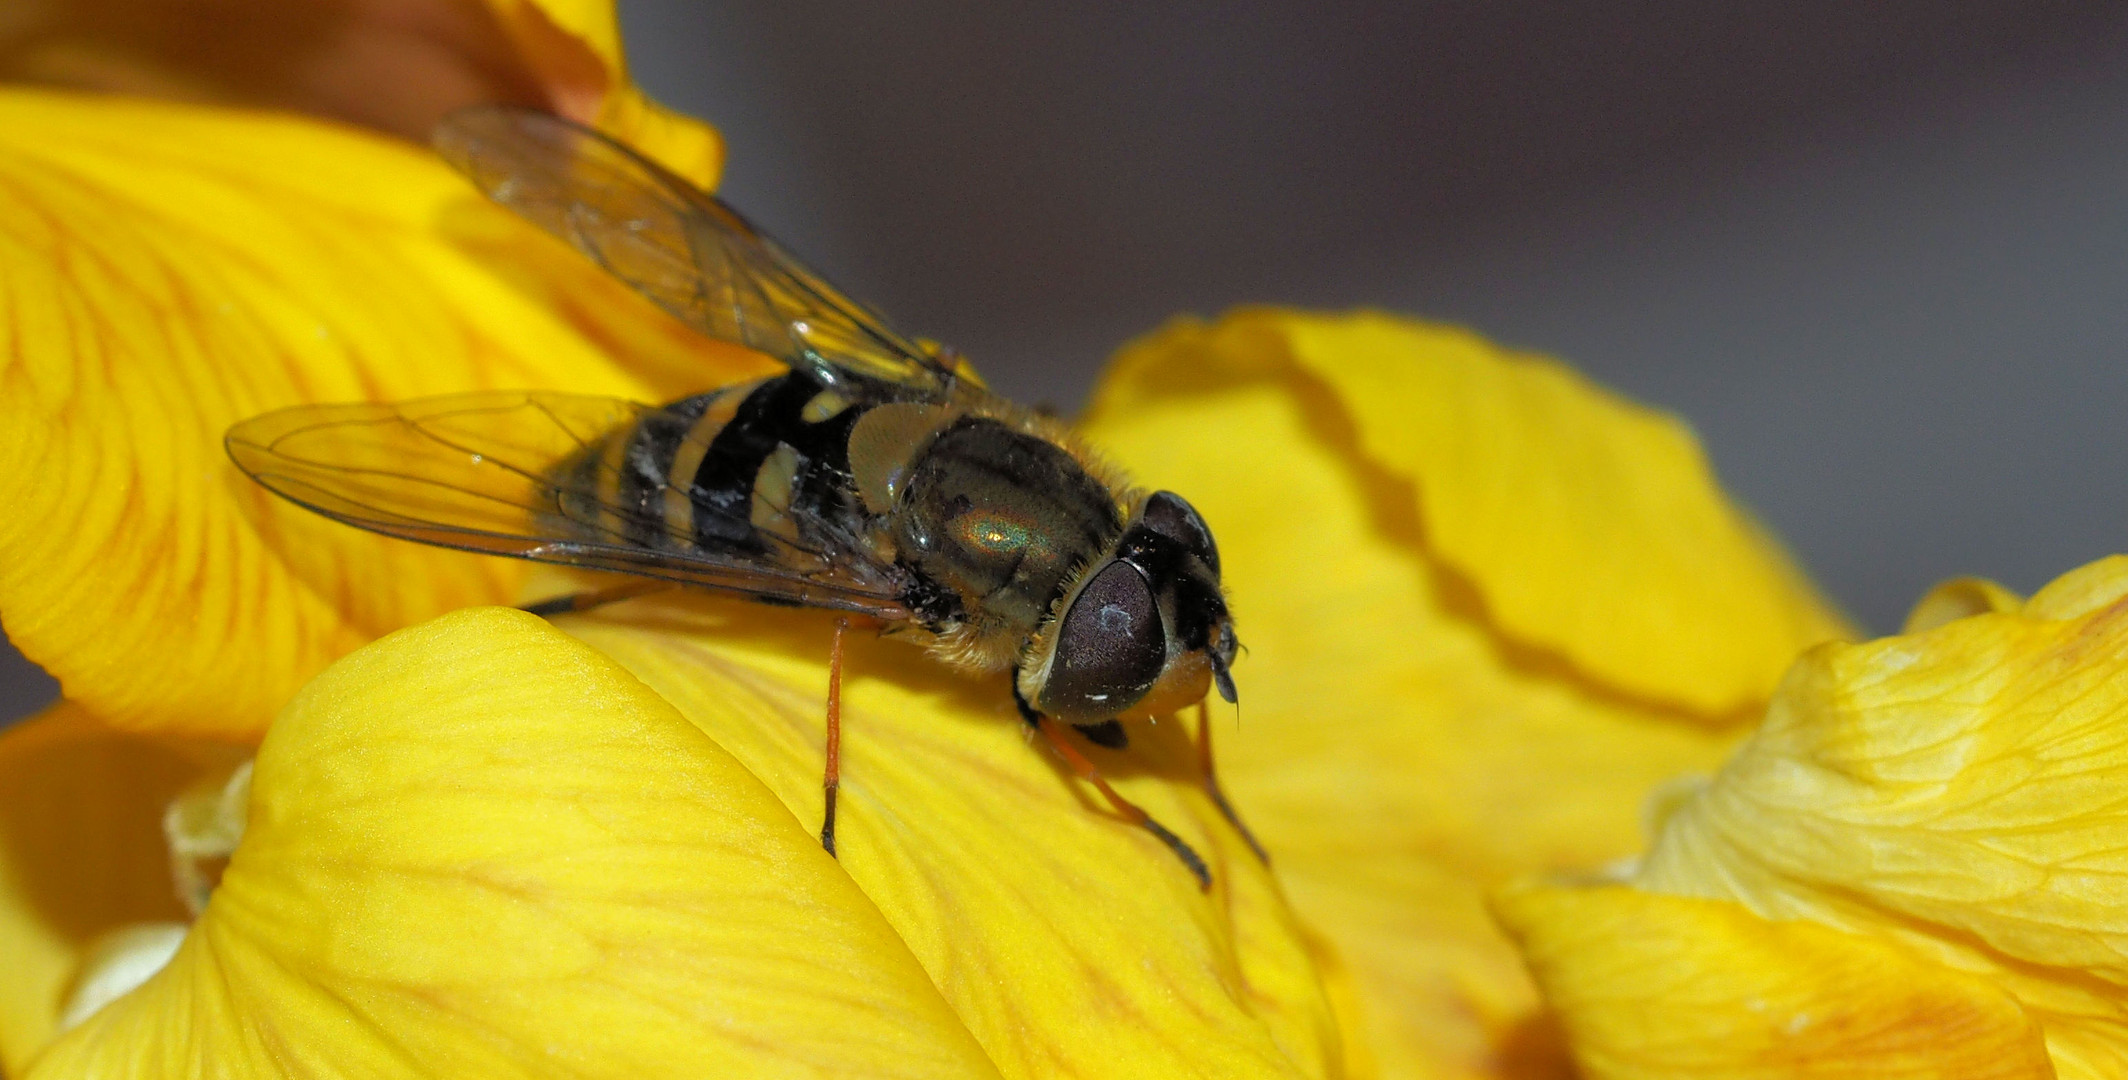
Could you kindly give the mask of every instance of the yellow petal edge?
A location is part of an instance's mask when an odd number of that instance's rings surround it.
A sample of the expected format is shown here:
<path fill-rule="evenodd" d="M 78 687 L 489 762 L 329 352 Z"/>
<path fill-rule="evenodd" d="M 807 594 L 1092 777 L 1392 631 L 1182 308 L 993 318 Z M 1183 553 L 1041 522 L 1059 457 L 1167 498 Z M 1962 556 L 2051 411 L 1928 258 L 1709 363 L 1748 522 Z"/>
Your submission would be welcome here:
<path fill-rule="evenodd" d="M 393 634 L 335 664 L 288 705 L 258 753 L 249 828 L 211 903 L 169 966 L 37 1057 L 31 1078 L 89 1075 L 644 1077 L 726 1075 L 996 1076 L 995 1071 L 888 924 L 766 788 L 660 698 L 615 664 L 534 618 L 508 609 L 472 609 Z"/>
<path fill-rule="evenodd" d="M 1828 963 L 1822 984 L 1806 962 L 1777 975 L 1793 1001 L 1845 999 L 1849 1013 L 1920 1031 L 1946 1016 L 1925 1000 L 1937 987 L 1958 997 L 1962 1031 L 1908 1046 L 1911 1075 L 2051 1075 L 2077 1080 L 2128 1075 L 2128 861 L 2128 821 L 2120 793 L 2128 788 L 2128 558 L 2115 556 L 2066 574 L 2020 605 L 2000 587 L 1965 584 L 1925 601 L 1914 622 L 1929 629 L 1863 644 L 1820 646 L 1795 666 L 1760 729 L 1708 785 L 1666 805 L 1655 843 L 1630 884 L 1637 893 L 1717 903 L 1722 912 L 1590 894 L 1505 900 L 1502 914 L 1525 942 L 1548 996 L 1563 1012 L 1583 1065 L 1628 1059 L 1632 1030 L 1616 1022 L 1620 1003 L 1636 994 L 1651 1011 L 1675 1006 L 1663 983 L 1611 981 L 1608 972 L 1665 963 L 1642 952 L 1647 941 L 1749 939 L 1760 953 L 1845 938 L 1839 948 L 1899 975 L 1842 990 L 1842 964 Z M 1577 928 L 1589 909 L 1631 909 L 1639 933 L 1589 934 Z M 2044 1061 L 2009 1048 L 2021 1021 L 1994 999 L 2015 1005 L 2044 1042 Z M 1992 1039 L 2002 1040 L 1997 1074 L 1965 1054 Z M 1686 969 L 1716 965 L 1722 953 L 1676 949 Z M 1980 613 L 1944 620 L 1941 606 L 1954 601 Z M 1775 973 L 1731 974 L 1745 982 Z M 1719 1043 L 1696 1052 L 1718 1058 Z"/>
<path fill-rule="evenodd" d="M 1394 522 L 1416 530 L 1447 571 L 1466 579 L 1479 615 L 1496 621 L 1510 640 L 1559 654 L 1585 675 L 1616 690 L 1720 716 L 1760 702 L 1797 650 L 1820 641 L 1851 636 L 1847 623 L 1809 584 L 1780 547 L 1723 495 L 1696 440 L 1682 421 L 1608 393 L 1550 358 L 1511 353 L 1465 330 L 1370 311 L 1343 315 L 1243 308 L 1211 324 L 1182 319 L 1118 357 L 1125 370 L 1182 350 L 1210 350 L 1237 372 L 1299 371 L 1318 397 L 1327 389 L 1333 399 L 1313 417 L 1325 438 L 1350 442 L 1369 467 L 1415 490 L 1416 522 L 1392 496 L 1380 508 Z M 1116 389 L 1097 396 L 1094 414 L 1131 406 L 1130 394 Z M 1143 388 L 1157 393 L 1178 388 L 1153 377 Z"/>

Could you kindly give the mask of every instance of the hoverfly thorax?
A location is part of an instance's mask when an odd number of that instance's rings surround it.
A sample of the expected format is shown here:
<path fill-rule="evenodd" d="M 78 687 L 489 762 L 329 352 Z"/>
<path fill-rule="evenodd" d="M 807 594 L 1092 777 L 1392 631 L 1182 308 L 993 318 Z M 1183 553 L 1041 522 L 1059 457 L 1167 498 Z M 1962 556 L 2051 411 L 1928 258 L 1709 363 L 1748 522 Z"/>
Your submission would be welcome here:
<path fill-rule="evenodd" d="M 1229 667 L 1238 647 L 1220 584 L 1217 548 L 1201 517 L 1180 496 L 1164 491 L 1147 496 L 1104 556 L 1088 565 L 1057 605 L 1055 617 L 1034 639 L 1018 676 L 1020 696 L 1039 712 L 1079 725 L 1098 724 L 1127 713 L 1159 713 L 1202 698 L 1215 683 L 1226 701 L 1236 700 Z"/>

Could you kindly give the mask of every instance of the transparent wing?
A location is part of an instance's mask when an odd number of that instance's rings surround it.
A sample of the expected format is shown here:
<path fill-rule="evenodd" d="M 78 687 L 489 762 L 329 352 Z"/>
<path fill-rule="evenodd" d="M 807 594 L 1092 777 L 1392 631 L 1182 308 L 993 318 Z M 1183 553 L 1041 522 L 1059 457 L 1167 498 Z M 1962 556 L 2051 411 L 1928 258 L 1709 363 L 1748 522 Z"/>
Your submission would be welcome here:
<path fill-rule="evenodd" d="M 231 427 L 224 442 L 236 465 L 268 489 L 315 512 L 370 531 L 440 546 L 671 580 L 776 601 L 861 612 L 892 619 L 908 618 L 897 571 L 874 560 L 854 538 L 815 535 L 807 545 L 737 529 L 747 539 L 716 547 L 704 546 L 691 530 L 676 534 L 668 525 L 662 490 L 624 505 L 605 475 L 618 465 L 575 466 L 606 446 L 610 435 L 659 418 L 663 410 L 610 398 L 537 392 L 490 392 L 380 404 L 310 405 L 266 414 Z"/>
<path fill-rule="evenodd" d="M 432 136 L 438 152 L 491 198 L 571 244 L 671 313 L 711 336 L 763 351 L 834 387 L 846 371 L 943 394 L 957 374 L 950 356 L 912 341 L 826 283 L 722 202 L 634 151 L 590 129 L 546 113 L 504 106 L 476 106 L 448 115 Z"/>

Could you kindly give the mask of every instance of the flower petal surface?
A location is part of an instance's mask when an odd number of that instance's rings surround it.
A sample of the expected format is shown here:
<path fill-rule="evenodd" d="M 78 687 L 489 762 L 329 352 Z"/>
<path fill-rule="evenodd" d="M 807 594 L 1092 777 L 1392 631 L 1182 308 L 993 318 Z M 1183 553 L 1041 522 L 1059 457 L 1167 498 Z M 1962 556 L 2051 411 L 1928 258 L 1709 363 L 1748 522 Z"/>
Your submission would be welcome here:
<path fill-rule="evenodd" d="M 997 1075 L 892 929 L 797 821 L 744 767 L 619 666 L 525 613 L 493 608 L 464 611 L 388 636 L 331 667 L 288 705 L 258 752 L 247 831 L 211 902 L 168 967 L 61 1039 L 35 1061 L 30 1077 L 94 1075 L 651 1077 L 748 1076 L 988 1077 Z"/>
<path fill-rule="evenodd" d="M 1341 1075 L 1344 1052 L 1308 947 L 1275 882 L 1198 786 L 1194 750 L 1177 718 L 1131 724 L 1127 751 L 1082 747 L 1125 793 L 1204 856 L 1215 883 L 1207 893 L 1159 840 L 1111 813 L 1017 718 L 1003 675 L 984 681 L 956 675 L 902 643 L 853 632 L 845 664 L 837 845 L 839 863 L 906 943 L 1005 1077 L 1249 1077 Z M 573 634 L 622 663 L 736 756 L 808 827 L 817 827 L 822 816 L 823 710 L 832 617 L 703 598 L 641 599 L 560 620 Z"/>
<path fill-rule="evenodd" d="M 177 900 L 163 843 L 164 806 L 216 756 L 211 748 L 180 746 L 99 725 L 70 703 L 0 732 L 0 958 L 0 1073 L 20 1077 L 31 1055 L 54 1036 L 65 1000 L 86 957 L 101 937 L 129 925 L 183 919 L 186 913 Z"/>
<path fill-rule="evenodd" d="M 1245 655 L 1235 668 L 1242 704 L 1216 720 L 1223 772 L 1242 814 L 1261 835 L 1301 917 L 1329 938 L 1351 983 L 1348 1039 L 1366 1043 L 1386 1077 L 1557 1076 L 1564 1058 L 1513 947 L 1494 927 L 1483 900 L 1485 888 L 1534 869 L 1589 868 L 1638 850 L 1643 794 L 1680 772 L 1712 768 L 1732 741 L 1738 703 L 1769 692 L 1783 656 L 1839 624 L 1775 550 L 1756 541 L 1706 477 L 1680 428 L 1544 366 L 1482 346 L 1465 334 L 1377 315 L 1330 316 L 1262 310 L 1172 325 L 1119 355 L 1084 426 L 1089 437 L 1148 485 L 1182 493 L 1214 529 Z M 1744 568 L 1708 567 L 1736 603 L 1708 604 L 1674 581 L 1644 596 L 1640 570 L 1615 565 L 1634 531 L 1653 549 L 1729 548 Z M 1582 647 L 1587 611 L 1608 607 L 1633 634 L 1674 637 L 1679 655 L 1718 658 L 1617 680 Z M 1555 624 L 1507 625 L 1493 614 L 1496 591 L 1524 572 L 1580 590 Z M 1540 534 L 1548 549 L 1442 550 L 1437 525 L 1465 537 Z M 1642 472 L 1664 476 L 1676 513 L 1634 512 Z M 1601 521 L 1597 506 L 1616 502 L 1628 521 Z M 1691 626 L 1643 606 L 1705 615 Z M 1468 472 L 1502 486 L 1482 498 Z"/>
<path fill-rule="evenodd" d="M 0 520 L 0 611 L 17 646 L 59 678 L 67 695 L 113 725 L 254 736 L 293 690 L 332 659 L 380 633 L 459 606 L 512 599 L 523 573 L 516 565 L 356 534 L 269 496 L 228 464 L 220 440 L 230 423 L 276 408 L 305 402 L 383 400 L 484 389 L 556 389 L 661 401 L 770 368 L 763 358 L 695 336 L 557 242 L 487 203 L 426 151 L 384 137 L 271 115 L 45 92 L 0 90 L 0 328 L 9 346 L 0 363 L 0 494 L 13 509 Z"/>
<path fill-rule="evenodd" d="M 1631 883 L 1646 892 L 1720 900 L 1760 920 L 1782 920 L 1822 926 L 1994 988 L 2034 1020 L 2057 1075 L 2068 1080 L 2117 1076 L 2128 1070 L 2128 911 L 2119 900 L 2128 890 L 2128 820 L 2120 795 L 2128 779 L 2128 560 L 2117 556 L 2064 575 L 2019 606 L 1998 589 L 1962 589 L 1983 613 L 1936 623 L 1922 632 L 1856 645 L 1826 645 L 1807 654 L 1786 679 L 1761 728 L 1708 785 L 1666 807 L 1657 841 Z M 1616 956 L 1552 949 L 1559 978 L 1582 983 L 1576 964 L 1616 964 Z"/>

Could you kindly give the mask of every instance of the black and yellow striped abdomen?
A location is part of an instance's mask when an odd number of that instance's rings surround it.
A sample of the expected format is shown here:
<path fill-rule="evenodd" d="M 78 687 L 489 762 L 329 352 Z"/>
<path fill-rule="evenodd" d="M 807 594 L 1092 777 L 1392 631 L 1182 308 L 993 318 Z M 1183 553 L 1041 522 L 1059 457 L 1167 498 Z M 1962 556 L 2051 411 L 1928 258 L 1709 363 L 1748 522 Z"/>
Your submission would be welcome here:
<path fill-rule="evenodd" d="M 859 401 L 794 373 L 683 399 L 615 432 L 563 467 L 572 474 L 563 486 L 595 494 L 598 529 L 616 539 L 653 550 L 738 556 L 803 572 L 856 558 L 894 576 L 904 603 L 925 629 L 944 634 L 972 625 L 986 638 L 1018 644 L 1040 622 L 1076 572 L 1111 542 L 1122 526 L 1117 497 L 1064 449 L 987 410 L 881 392 Z"/>

